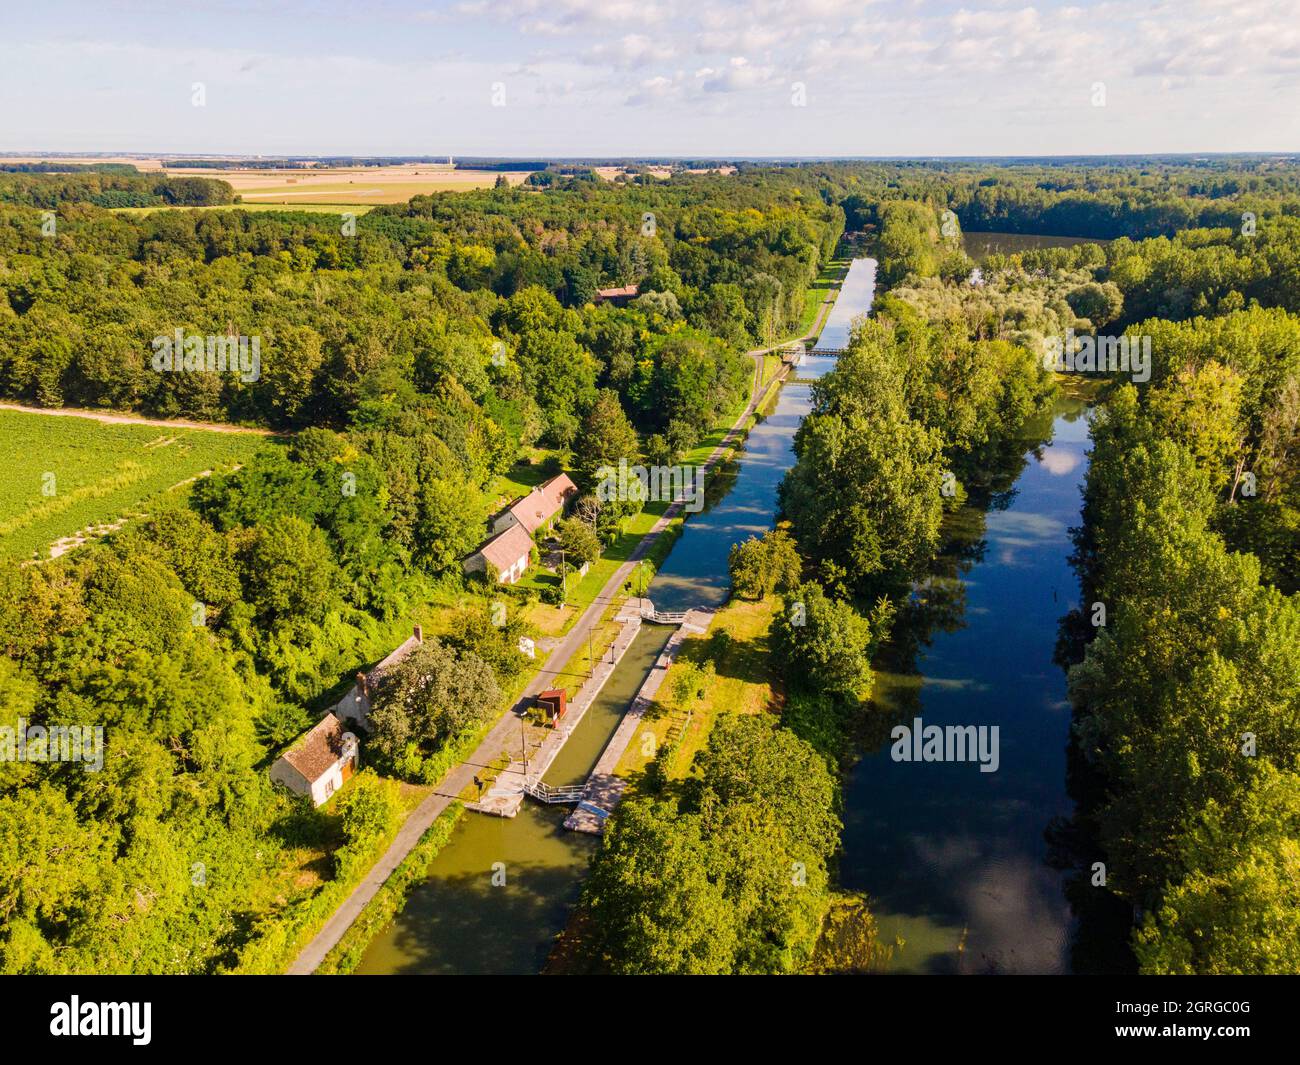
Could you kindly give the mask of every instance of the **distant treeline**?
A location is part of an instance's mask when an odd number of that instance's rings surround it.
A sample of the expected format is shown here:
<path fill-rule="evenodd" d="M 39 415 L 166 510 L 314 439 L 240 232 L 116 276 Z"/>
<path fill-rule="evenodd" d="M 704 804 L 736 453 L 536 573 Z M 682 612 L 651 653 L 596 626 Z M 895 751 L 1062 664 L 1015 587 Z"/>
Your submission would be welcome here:
<path fill-rule="evenodd" d="M 0 173 L 98 173 L 134 175 L 140 173 L 133 164 L 123 163 L 101 163 L 87 164 L 65 163 L 48 161 L 13 163 L 0 162 Z"/>
<path fill-rule="evenodd" d="M 60 173 L 37 171 L 7 171 L 0 175 L 0 202 L 50 210 L 67 203 L 87 203 L 106 208 L 161 206 L 207 206 L 234 203 L 234 190 L 226 181 L 197 177 L 174 177 L 134 173 L 120 173 L 88 169 L 82 172 Z"/>
<path fill-rule="evenodd" d="M 545 171 L 549 165 L 546 161 L 538 160 L 503 160 L 497 159 L 483 160 L 471 158 L 456 159 L 455 168 L 460 169 L 509 172 L 518 171 Z"/>
<path fill-rule="evenodd" d="M 1043 163 L 1007 168 L 988 163 L 908 163 L 865 165 L 851 170 L 863 176 L 862 187 L 845 198 L 846 226 L 853 231 L 876 223 L 881 200 L 901 199 L 926 202 L 937 213 L 952 209 L 965 230 L 1102 238 L 1170 236 L 1181 230 L 1204 227 L 1241 226 L 1243 211 L 1259 216 L 1300 213 L 1300 171 L 1293 165 L 1265 158 L 1234 158 L 1162 163 L 1152 160 L 1141 166 Z"/>

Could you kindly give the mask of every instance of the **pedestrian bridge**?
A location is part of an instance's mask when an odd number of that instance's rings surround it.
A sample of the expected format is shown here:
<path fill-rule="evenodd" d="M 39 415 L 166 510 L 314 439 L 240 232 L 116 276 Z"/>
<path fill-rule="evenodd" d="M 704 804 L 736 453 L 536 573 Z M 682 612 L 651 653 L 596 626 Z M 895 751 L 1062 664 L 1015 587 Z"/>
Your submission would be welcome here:
<path fill-rule="evenodd" d="M 661 624 L 675 624 L 680 625 L 686 621 L 689 611 L 659 611 L 648 598 L 642 597 L 631 604 L 630 609 L 637 611 L 637 615 L 643 620 Z"/>
<path fill-rule="evenodd" d="M 524 793 L 546 804 L 575 804 L 582 801 L 587 785 L 580 785 L 561 787 L 553 787 L 540 780 L 524 781 L 522 786 Z"/>

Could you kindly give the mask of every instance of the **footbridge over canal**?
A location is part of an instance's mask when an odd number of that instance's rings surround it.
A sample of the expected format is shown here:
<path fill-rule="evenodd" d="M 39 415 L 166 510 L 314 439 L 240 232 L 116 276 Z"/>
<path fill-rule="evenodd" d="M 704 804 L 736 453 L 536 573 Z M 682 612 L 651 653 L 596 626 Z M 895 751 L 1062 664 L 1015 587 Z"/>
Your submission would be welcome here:
<path fill-rule="evenodd" d="M 526 796 L 545 804 L 577 805 L 578 809 L 564 823 L 571 830 L 598 833 L 620 797 L 625 783 L 613 773 L 686 637 L 706 632 L 713 617 L 713 610 L 659 611 L 648 598 L 632 598 L 626 602 L 616 619 L 623 627 L 606 656 L 597 664 L 591 677 L 573 700 L 570 710 L 533 757 L 512 761 L 498 776 L 484 796 L 465 804 L 467 809 L 503 817 L 516 817 Z M 642 622 L 679 626 L 658 657 L 585 784 L 558 787 L 547 784 L 543 778 L 629 646 Z"/>

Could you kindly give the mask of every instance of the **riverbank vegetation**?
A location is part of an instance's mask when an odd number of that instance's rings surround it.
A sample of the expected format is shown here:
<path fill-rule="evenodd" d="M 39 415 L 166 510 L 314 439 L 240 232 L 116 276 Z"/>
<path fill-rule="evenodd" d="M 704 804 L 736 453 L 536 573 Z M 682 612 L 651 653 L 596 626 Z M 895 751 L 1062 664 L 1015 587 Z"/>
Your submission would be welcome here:
<path fill-rule="evenodd" d="M 315 971 L 314 975 L 347 975 L 356 968 L 375 934 L 397 915 L 409 894 L 424 878 L 429 864 L 446 843 L 465 808 L 459 803 L 453 803 L 428 829 L 417 844 L 388 878 Z"/>
<path fill-rule="evenodd" d="M 118 215 L 53 182 L 54 228 L 25 194 L 0 197 L 0 394 L 38 406 L 83 405 L 274 426 L 290 433 L 100 541 L 38 566 L 5 565 L 0 572 L 1 725 L 87 724 L 105 728 L 106 756 L 100 773 L 71 762 L 0 761 L 0 969 L 8 972 L 261 972 L 284 964 L 354 885 L 410 807 L 369 786 L 404 777 L 410 799 L 465 754 L 510 692 L 518 692 L 526 662 L 516 643 L 533 599 L 462 576 L 461 561 L 484 538 L 485 521 L 520 456 L 548 455 L 582 478 L 580 457 L 638 460 L 643 448 L 671 461 L 706 445 L 719 421 L 734 419 L 754 373 L 743 349 L 765 330 L 791 328 L 805 310 L 805 292 L 836 243 L 843 214 L 814 194 L 808 175 L 767 175 L 703 188 L 692 179 L 651 188 L 593 190 L 565 182 L 540 195 L 509 190 L 419 199 L 358 218 L 355 238 L 326 216 L 208 211 Z M 276 754 L 381 658 L 424 624 L 428 657 L 413 687 L 433 685 L 438 699 L 395 699 L 367 761 L 390 779 L 361 774 L 320 810 L 271 788 L 266 770 Z M 155 372 L 150 338 L 261 336 L 259 373 Z M 630 305 L 592 304 L 595 286 L 639 284 L 644 293 Z M 596 523 L 603 547 L 621 542 L 621 522 Z M 507 627 L 492 625 L 493 600 L 506 605 Z M 0 176 L 12 190 L 44 175 Z"/>
<path fill-rule="evenodd" d="M 1132 943 L 1142 971 L 1184 973 L 1294 972 L 1300 965 L 1300 898 L 1294 886 L 1300 687 L 1294 664 L 1300 633 L 1296 543 L 1295 406 L 1299 322 L 1283 311 L 1254 309 L 1180 324 L 1147 321 L 1133 328 L 1152 334 L 1157 371 L 1145 388 L 1125 385 L 1110 394 L 1098 419 L 1077 558 L 1088 602 L 1103 604 L 1106 614 L 1070 677 L 1084 786 L 1077 825 L 1096 841 L 1107 889 L 1144 914 Z"/>
<path fill-rule="evenodd" d="M 588 948 L 604 969 L 616 973 L 765 973 L 802 971 L 817 941 L 829 885 L 828 864 L 836 846 L 839 823 L 834 811 L 835 781 L 825 759 L 765 715 L 726 715 L 715 721 L 707 746 L 696 758 L 696 772 L 683 783 L 663 786 L 662 794 L 627 800 L 608 824 L 583 897 L 595 930 Z"/>
<path fill-rule="evenodd" d="M 1018 429 L 1052 394 L 1035 342 L 1071 328 L 1152 337 L 1151 381 L 1112 390 L 1099 419 L 1078 554 L 1086 601 L 1106 604 L 1106 626 L 1069 623 L 1080 806 L 1071 861 L 1106 863 L 1106 897 L 1142 914 L 1133 949 L 1146 971 L 1227 972 L 1296 969 L 1296 676 L 1298 559 L 1300 179 L 1291 165 L 1215 160 L 1004 167 L 973 163 L 763 167 L 618 185 L 556 173 L 541 187 L 420 196 L 358 216 L 211 210 L 115 213 L 105 207 L 220 202 L 221 182 L 100 172 L 0 174 L 0 397 L 46 408 L 67 405 L 258 425 L 293 438 L 243 455 L 101 541 L 39 565 L 0 564 L 0 722 L 104 726 L 108 755 L 98 773 L 71 762 L 0 761 L 0 970 L 8 972 L 213 972 L 270 970 L 325 918 L 379 851 L 419 792 L 459 758 L 530 668 L 516 649 L 542 588 L 501 589 L 463 578 L 459 567 L 512 487 L 565 468 L 577 477 L 601 554 L 577 589 L 585 603 L 654 519 L 654 509 L 590 498 L 598 461 L 694 461 L 741 408 L 755 372 L 747 348 L 801 332 L 845 229 L 878 256 L 886 291 L 834 372 L 819 382 L 780 501 L 790 534 L 737 550 L 734 583 L 767 618 L 760 663 L 717 646 L 694 662 L 696 701 L 729 662 L 771 697 L 755 714 L 712 709 L 686 758 L 650 770 L 611 821 L 585 897 L 591 968 L 618 972 L 851 970 L 882 961 L 868 908 L 834 891 L 841 771 L 881 717 L 871 699 L 882 660 L 901 669 L 946 606 L 932 576 L 966 501 L 994 499 L 1019 454 Z M 424 623 L 439 704 L 397 702 L 374 749 L 385 775 L 362 774 L 320 811 L 270 788 L 265 771 L 275 754 L 411 631 Z M 261 363 L 244 373 L 156 371 L 152 342 L 181 332 L 204 339 L 257 337 Z M 987 258 L 973 280 L 960 227 L 1110 240 Z M 499 597 L 513 626 L 503 636 L 487 611 Z M 565 527 L 575 555 L 595 549 L 585 531 Z M 552 636 L 576 616 L 548 606 Z"/>

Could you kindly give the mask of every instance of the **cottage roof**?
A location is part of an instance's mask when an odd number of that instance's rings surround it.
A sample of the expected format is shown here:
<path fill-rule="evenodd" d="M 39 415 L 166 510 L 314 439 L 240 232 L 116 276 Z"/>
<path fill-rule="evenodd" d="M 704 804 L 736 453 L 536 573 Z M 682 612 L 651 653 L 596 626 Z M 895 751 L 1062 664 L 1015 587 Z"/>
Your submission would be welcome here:
<path fill-rule="evenodd" d="M 508 510 L 530 535 L 563 508 L 568 499 L 577 494 L 577 487 L 567 474 L 561 474 L 534 488 L 531 492 L 512 503 Z"/>
<path fill-rule="evenodd" d="M 531 551 L 533 544 L 532 538 L 523 526 L 516 524 L 488 540 L 479 550 L 485 559 L 499 571 L 507 570 Z"/>
<path fill-rule="evenodd" d="M 598 299 L 605 300 L 635 297 L 638 293 L 638 285 L 633 284 L 624 286 L 598 289 L 597 292 Z"/>
<path fill-rule="evenodd" d="M 332 713 L 329 713 L 285 752 L 283 758 L 310 782 L 315 782 L 343 756 L 345 728 L 342 721 Z"/>

